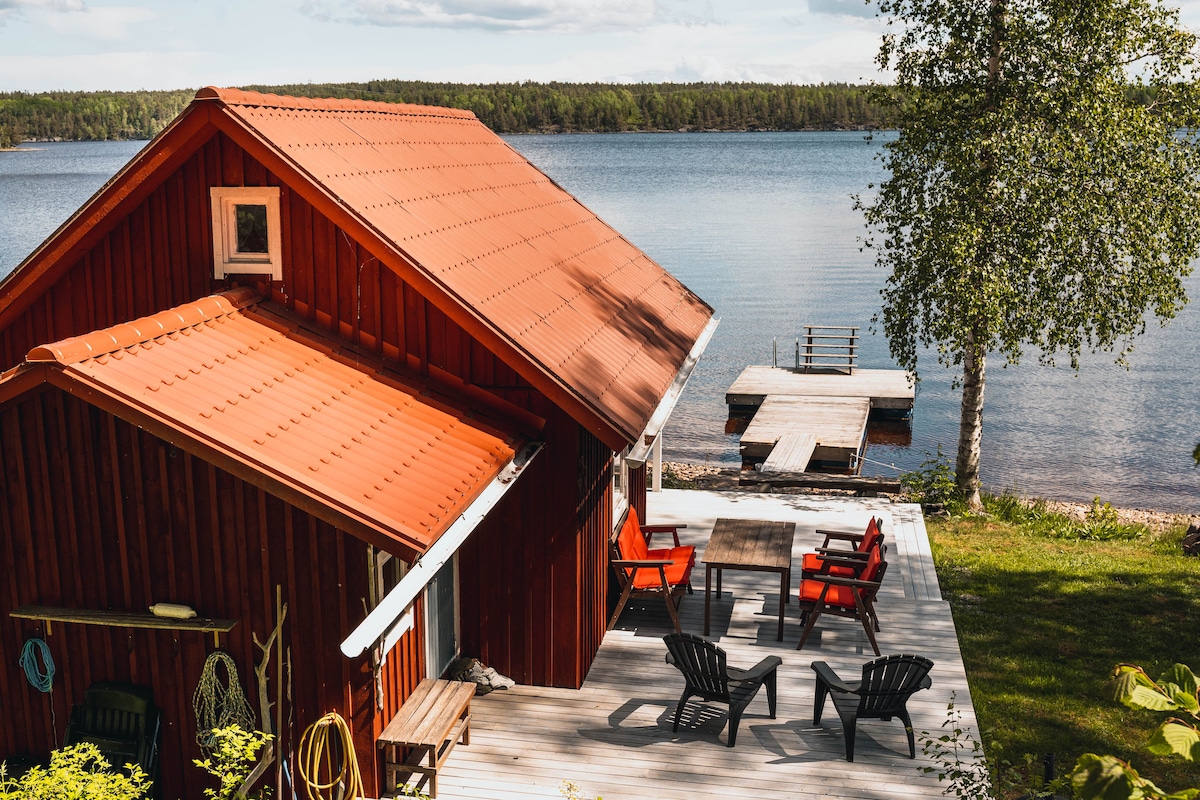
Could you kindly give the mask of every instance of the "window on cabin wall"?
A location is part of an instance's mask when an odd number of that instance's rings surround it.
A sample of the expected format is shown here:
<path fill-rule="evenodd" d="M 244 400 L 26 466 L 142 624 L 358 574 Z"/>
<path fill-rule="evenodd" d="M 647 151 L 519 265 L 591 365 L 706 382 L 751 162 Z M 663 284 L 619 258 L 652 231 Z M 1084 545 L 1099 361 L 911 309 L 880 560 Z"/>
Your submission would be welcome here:
<path fill-rule="evenodd" d="M 614 453 L 613 462 L 613 521 L 615 525 L 622 520 L 630 504 L 629 496 L 630 490 L 630 469 L 627 459 L 630 447 L 619 453 Z"/>
<path fill-rule="evenodd" d="M 370 595 L 368 599 L 370 610 L 376 608 L 389 592 L 396 588 L 408 571 L 408 564 L 401 559 L 377 548 L 371 547 L 369 551 L 369 567 L 371 579 L 368 583 Z M 403 634 L 413 628 L 412 609 L 404 613 L 383 636 L 381 657 L 385 657 Z"/>
<path fill-rule="evenodd" d="M 210 189 L 211 200 L 214 264 L 214 278 L 221 279 L 231 274 L 266 274 L 277 280 L 282 279 L 280 201 L 280 187 L 214 187 Z"/>
<path fill-rule="evenodd" d="M 439 678 L 459 655 L 459 635 L 457 563 L 456 553 L 438 572 L 425 588 L 427 668 L 427 674 Z"/>

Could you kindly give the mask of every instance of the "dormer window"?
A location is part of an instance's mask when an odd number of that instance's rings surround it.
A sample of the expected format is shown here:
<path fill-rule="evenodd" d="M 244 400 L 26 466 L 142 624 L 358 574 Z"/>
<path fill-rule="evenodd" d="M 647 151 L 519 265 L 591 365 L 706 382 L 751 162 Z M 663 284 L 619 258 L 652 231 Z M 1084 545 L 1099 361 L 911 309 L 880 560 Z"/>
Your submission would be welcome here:
<path fill-rule="evenodd" d="M 211 194 L 214 259 L 214 278 L 221 279 L 230 274 L 267 274 L 277 280 L 282 279 L 280 217 L 280 189 L 276 187 L 212 187 Z"/>

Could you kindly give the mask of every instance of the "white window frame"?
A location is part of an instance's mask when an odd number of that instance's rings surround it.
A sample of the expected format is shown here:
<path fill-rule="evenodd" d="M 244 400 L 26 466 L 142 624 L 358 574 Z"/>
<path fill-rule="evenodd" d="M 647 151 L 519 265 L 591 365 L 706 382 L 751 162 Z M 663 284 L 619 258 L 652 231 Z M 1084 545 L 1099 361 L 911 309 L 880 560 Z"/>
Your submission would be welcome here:
<path fill-rule="evenodd" d="M 461 606 L 459 592 L 460 586 L 457 550 L 442 568 L 450 567 L 453 583 L 453 610 L 454 652 L 445 664 L 440 664 L 441 654 L 436 651 L 437 637 L 434 632 L 439 626 L 435 613 L 445 613 L 445 609 L 435 608 L 435 603 L 431 601 L 429 587 L 433 581 L 426 585 L 424 593 L 426 675 L 437 678 L 461 655 Z"/>
<path fill-rule="evenodd" d="M 617 522 L 623 519 L 626 512 L 630 505 L 629 490 L 630 480 L 628 464 L 626 458 L 630 451 L 630 447 L 618 453 L 614 451 L 612 464 L 613 474 L 612 488 L 613 504 L 613 515 L 614 529 Z"/>
<path fill-rule="evenodd" d="M 369 583 L 369 610 L 373 610 L 408 572 L 409 565 L 401 559 L 375 547 L 369 547 L 368 556 L 371 579 Z M 387 629 L 380 641 L 380 664 L 385 663 L 388 655 L 400 638 L 415 626 L 411 607 Z"/>
<path fill-rule="evenodd" d="M 280 223 L 280 188 L 271 186 L 259 187 L 214 187 L 210 188 L 214 261 L 214 278 L 222 279 L 231 274 L 269 274 L 272 279 L 282 280 L 281 236 Z M 265 205 L 267 216 L 268 253 L 242 253 L 237 250 L 236 209 L 237 205 Z"/>

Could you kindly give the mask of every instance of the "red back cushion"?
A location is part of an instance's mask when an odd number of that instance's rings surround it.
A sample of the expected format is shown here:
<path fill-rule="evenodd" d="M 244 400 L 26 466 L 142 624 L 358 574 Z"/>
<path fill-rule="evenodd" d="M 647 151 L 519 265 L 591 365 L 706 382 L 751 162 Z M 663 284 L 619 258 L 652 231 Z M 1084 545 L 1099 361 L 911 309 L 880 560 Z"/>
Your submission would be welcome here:
<path fill-rule="evenodd" d="M 880 548 L 874 547 L 869 553 L 865 567 L 861 575 L 861 580 L 868 581 L 872 581 L 876 580 L 881 560 Z"/>
<path fill-rule="evenodd" d="M 640 524 L 635 510 L 631 507 L 618 537 L 618 546 L 623 560 L 648 560 L 648 550 L 644 535 L 641 531 Z"/>
<path fill-rule="evenodd" d="M 881 535 L 881 531 L 879 527 L 877 518 L 872 517 L 867 527 L 863 539 L 859 541 L 858 552 L 867 553 L 877 544 Z"/>

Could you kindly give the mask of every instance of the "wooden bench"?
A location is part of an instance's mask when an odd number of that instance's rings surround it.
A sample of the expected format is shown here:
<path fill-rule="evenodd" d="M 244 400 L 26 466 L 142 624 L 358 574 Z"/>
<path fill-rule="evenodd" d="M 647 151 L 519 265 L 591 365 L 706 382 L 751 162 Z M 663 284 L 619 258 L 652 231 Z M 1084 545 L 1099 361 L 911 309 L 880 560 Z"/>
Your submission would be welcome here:
<path fill-rule="evenodd" d="M 470 701 L 476 690 L 475 683 L 441 680 L 423 679 L 378 738 L 378 746 L 384 750 L 385 785 L 388 793 L 396 793 L 399 775 L 405 775 L 405 784 L 411 774 L 425 776 L 417 784 L 418 790 L 426 779 L 430 788 L 430 797 L 437 798 L 437 774 L 455 745 L 461 740 L 464 745 L 469 745 Z M 410 751 L 401 759 L 396 756 L 401 748 Z"/>

